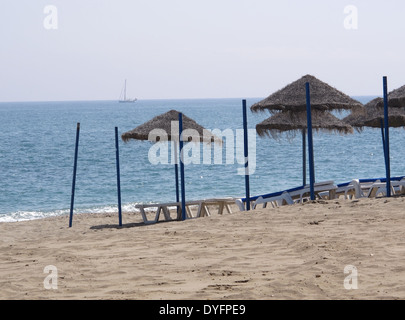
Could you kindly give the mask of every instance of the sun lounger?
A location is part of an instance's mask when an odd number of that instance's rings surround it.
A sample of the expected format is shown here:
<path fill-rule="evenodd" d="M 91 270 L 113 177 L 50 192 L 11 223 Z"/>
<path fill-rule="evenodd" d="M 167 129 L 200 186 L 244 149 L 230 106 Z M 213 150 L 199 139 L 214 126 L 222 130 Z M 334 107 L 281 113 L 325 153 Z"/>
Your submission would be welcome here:
<path fill-rule="evenodd" d="M 357 198 L 366 197 L 370 188 L 374 182 L 375 183 L 380 182 L 380 180 L 376 179 L 353 179 L 352 181 L 340 184 L 337 185 L 336 194 L 336 199 L 343 195 L 344 199 L 350 199 Z"/>
<path fill-rule="evenodd" d="M 314 184 L 314 192 L 316 197 L 323 199 L 334 199 L 336 195 L 335 195 L 337 187 L 338 186 L 334 185 L 334 181 L 325 181 L 323 182 L 319 182 Z M 311 186 L 307 185 L 300 188 L 297 188 L 297 190 L 291 191 L 289 193 L 292 198 L 295 202 L 301 203 L 304 201 L 309 199 L 310 193 L 310 187 Z"/>
<path fill-rule="evenodd" d="M 405 179 L 404 179 L 400 181 L 399 182 L 397 186 L 394 186 L 394 191 L 396 195 L 405 195 Z"/>
<path fill-rule="evenodd" d="M 401 176 L 397 177 L 391 177 L 390 180 L 392 194 L 405 194 L 405 176 Z M 381 178 L 381 182 L 385 183 L 386 185 L 386 178 Z M 385 192 L 386 195 L 386 189 L 384 192 Z"/>
<path fill-rule="evenodd" d="M 250 200 L 251 208 L 254 208 L 255 204 L 256 201 L 260 198 L 267 199 L 276 198 L 286 193 L 290 194 L 298 191 L 304 189 L 304 186 L 299 186 L 301 187 L 297 187 L 277 192 L 271 193 L 255 196 L 250 197 Z M 241 212 L 246 210 L 246 198 L 238 198 L 240 199 L 235 199 L 235 202 Z"/>
<path fill-rule="evenodd" d="M 235 198 L 213 198 L 211 199 L 206 199 L 202 200 L 190 201 L 186 202 L 186 211 L 188 207 L 188 218 L 194 218 L 207 216 L 211 216 L 210 208 L 215 207 L 217 208 L 217 214 L 223 215 L 225 209 L 228 213 L 232 213 L 232 209 L 231 206 L 235 204 Z M 193 214 L 191 208 L 197 206 L 196 214 Z"/>
<path fill-rule="evenodd" d="M 377 182 L 372 184 L 368 192 L 367 197 L 371 197 L 384 196 L 387 194 L 386 182 Z M 405 178 L 404 180 L 396 181 L 398 180 L 391 181 L 391 193 L 392 195 L 399 194 L 404 194 L 405 188 Z"/>
<path fill-rule="evenodd" d="M 243 198 L 237 198 L 236 200 L 235 198 L 235 203 L 241 212 L 242 211 L 246 211 L 245 202 L 244 204 Z"/>
<path fill-rule="evenodd" d="M 156 223 L 159 221 L 162 214 L 166 221 L 176 220 L 180 220 L 181 216 L 181 202 L 174 202 L 170 203 L 141 204 L 134 206 L 139 209 L 145 224 L 151 224 Z M 211 215 L 210 208 L 217 207 L 217 214 L 223 214 L 225 210 L 229 213 L 232 213 L 232 209 L 231 206 L 235 204 L 235 198 L 212 198 L 214 199 L 209 199 L 189 201 L 186 202 L 186 216 L 188 219 L 202 217 Z M 170 214 L 170 208 L 177 208 L 177 213 L 176 218 L 172 218 Z M 151 214 L 152 212 L 153 219 L 149 220 L 145 209 L 150 209 Z"/>
<path fill-rule="evenodd" d="M 166 221 L 174 220 L 170 215 L 169 209 L 170 207 L 174 207 L 181 208 L 181 203 L 179 202 L 175 202 L 171 203 L 149 204 L 139 204 L 134 207 L 139 209 L 145 224 L 151 224 L 156 223 L 160 220 L 159 219 L 162 212 L 164 216 Z M 155 208 L 154 216 L 154 220 L 150 220 L 147 218 L 147 214 L 145 210 L 145 209 L 153 209 Z M 179 213 L 181 210 L 180 208 Z M 153 212 L 152 210 L 150 211 Z"/>
<path fill-rule="evenodd" d="M 335 197 L 338 198 L 342 196 L 345 198 L 343 199 L 353 199 L 356 195 L 356 189 L 355 185 L 351 182 L 345 182 L 347 183 L 338 184 L 335 193 Z"/>
<path fill-rule="evenodd" d="M 376 183 L 381 183 L 380 179 L 353 179 L 352 181 L 340 184 L 337 185 L 336 194 L 336 199 L 343 195 L 344 199 L 351 199 L 356 198 L 367 197 L 370 189 L 373 184 Z"/>
<path fill-rule="evenodd" d="M 310 186 L 306 185 L 272 193 L 256 196 L 250 197 L 251 208 L 256 208 L 256 203 L 258 200 L 258 204 L 266 202 L 274 202 L 273 197 L 276 201 L 283 198 L 283 194 L 288 194 L 293 201 L 293 203 L 302 202 L 309 197 L 310 193 Z M 333 183 L 333 181 L 325 181 L 323 182 L 315 183 L 314 188 L 315 193 L 319 198 L 326 197 L 329 199 L 335 199 L 335 191 L 337 188 Z M 240 211 L 246 211 L 246 198 L 235 199 L 235 203 L 236 203 Z M 286 201 L 284 201 L 288 204 L 293 204 Z"/>
<path fill-rule="evenodd" d="M 281 191 L 279 192 L 271 193 L 257 196 L 253 196 L 249 198 L 250 206 L 252 208 L 254 208 L 255 204 L 255 201 L 259 199 L 259 198 L 266 199 L 281 196 L 285 191 Z M 238 207 L 240 211 L 246 211 L 246 198 L 237 198 L 239 199 L 235 199 L 235 202 Z"/>
<path fill-rule="evenodd" d="M 337 196 L 344 194 L 346 198 L 352 198 L 353 194 L 355 198 L 369 197 L 374 197 L 386 194 L 386 178 L 375 178 L 373 179 L 355 179 L 348 183 L 338 185 L 338 189 L 336 191 Z M 405 192 L 405 179 L 404 175 L 399 177 L 393 177 L 390 179 L 391 183 L 392 193 L 395 194 Z"/>
<path fill-rule="evenodd" d="M 391 183 L 394 189 L 395 194 L 398 195 L 404 195 L 405 193 L 405 177 L 398 177 L 394 180 L 391 180 Z"/>
<path fill-rule="evenodd" d="M 280 195 L 272 197 L 265 198 L 261 197 L 257 198 L 253 204 L 252 208 L 257 210 L 258 206 L 258 205 L 262 205 L 262 208 L 266 208 L 269 203 L 273 208 L 278 207 L 284 205 L 294 204 L 293 200 L 288 192 L 285 192 Z"/>

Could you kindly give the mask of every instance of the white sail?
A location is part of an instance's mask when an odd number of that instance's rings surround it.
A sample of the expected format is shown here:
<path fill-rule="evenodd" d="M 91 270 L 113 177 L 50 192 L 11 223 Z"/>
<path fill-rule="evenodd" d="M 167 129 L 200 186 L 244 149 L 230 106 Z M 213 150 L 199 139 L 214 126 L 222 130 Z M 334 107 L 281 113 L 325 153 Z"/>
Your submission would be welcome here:
<path fill-rule="evenodd" d="M 121 92 L 121 94 L 119 100 L 120 103 L 132 103 L 138 100 L 136 99 L 138 98 L 127 98 L 126 95 L 126 80 L 125 78 L 124 86 Z"/>

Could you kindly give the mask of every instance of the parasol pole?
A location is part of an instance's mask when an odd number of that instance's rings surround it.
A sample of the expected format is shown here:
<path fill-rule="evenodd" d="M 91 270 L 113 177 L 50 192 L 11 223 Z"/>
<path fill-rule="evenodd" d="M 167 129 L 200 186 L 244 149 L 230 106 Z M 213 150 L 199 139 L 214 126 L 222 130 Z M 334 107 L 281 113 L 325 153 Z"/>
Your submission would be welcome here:
<path fill-rule="evenodd" d="M 246 210 L 249 211 L 250 209 L 250 192 L 249 177 L 248 156 L 248 141 L 247 122 L 246 101 L 247 100 L 242 100 L 243 110 L 243 118 L 244 138 L 244 152 L 245 172 L 245 180 L 246 200 Z"/>
<path fill-rule="evenodd" d="M 384 125 L 384 120 L 382 119 L 380 119 L 380 124 L 381 130 L 382 140 L 384 155 L 385 165 L 387 160 L 386 155 L 386 147 L 385 142 Z"/>
<path fill-rule="evenodd" d="M 118 204 L 119 224 L 120 228 L 122 225 L 122 216 L 121 197 L 120 177 L 119 154 L 119 150 L 118 133 L 118 127 L 115 127 L 115 137 L 116 157 L 116 162 L 117 180 L 117 184 Z"/>
<path fill-rule="evenodd" d="M 384 112 L 385 134 L 385 147 L 386 169 L 386 189 L 387 197 L 391 197 L 391 192 L 390 173 L 390 163 L 389 142 L 389 132 L 388 111 L 388 102 L 387 91 L 388 93 L 387 86 L 387 78 L 385 75 L 383 78 L 383 83 L 384 105 Z"/>
<path fill-rule="evenodd" d="M 302 129 L 302 150 L 303 154 L 302 156 L 303 174 L 303 186 L 307 185 L 306 184 L 306 134 L 305 129 Z"/>
<path fill-rule="evenodd" d="M 179 180 L 178 165 L 177 142 L 178 141 L 173 140 L 174 153 L 175 169 L 175 181 L 176 187 L 175 185 L 176 193 L 176 201 L 178 204 L 180 200 L 179 193 Z M 179 206 L 177 206 L 177 213 L 179 216 Z"/>
<path fill-rule="evenodd" d="M 308 145 L 309 163 L 310 185 L 310 199 L 315 201 L 314 184 L 315 179 L 314 168 L 313 145 L 312 126 L 311 110 L 310 97 L 310 91 L 309 82 L 307 82 L 306 85 L 306 98 L 307 114 L 307 118 L 308 140 Z"/>
<path fill-rule="evenodd" d="M 80 127 L 80 123 L 77 123 L 76 139 L 75 152 L 74 160 L 73 177 L 72 186 L 71 199 L 70 212 L 69 223 L 69 227 L 72 227 L 73 215 L 74 201 L 75 189 L 76 179 L 77 165 L 78 151 L 79 139 Z"/>
<path fill-rule="evenodd" d="M 181 186 L 181 192 L 182 218 L 183 222 L 186 218 L 185 197 L 185 191 L 184 170 L 184 166 L 183 145 L 183 116 L 181 112 L 179 114 L 179 135 L 180 155 L 180 166 Z"/>

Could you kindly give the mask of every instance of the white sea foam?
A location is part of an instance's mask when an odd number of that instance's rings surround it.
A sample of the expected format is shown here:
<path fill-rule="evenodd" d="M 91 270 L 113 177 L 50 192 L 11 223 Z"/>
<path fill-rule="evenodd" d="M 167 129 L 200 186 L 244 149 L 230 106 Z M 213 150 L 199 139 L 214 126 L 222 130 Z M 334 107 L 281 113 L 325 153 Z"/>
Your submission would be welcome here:
<path fill-rule="evenodd" d="M 25 221 L 53 217 L 62 216 L 66 216 L 70 214 L 70 209 L 60 209 L 62 210 L 44 211 L 18 211 L 0 215 L 0 222 L 12 222 Z M 73 212 L 75 216 L 75 214 L 87 214 L 91 213 L 100 214 L 111 214 L 118 213 L 118 207 L 115 205 L 108 205 L 106 206 L 99 206 L 91 207 L 75 208 Z M 139 212 L 139 209 L 135 208 L 138 203 L 130 203 L 126 204 L 123 204 L 121 208 L 122 212 Z"/>
<path fill-rule="evenodd" d="M 38 219 L 64 215 L 69 213 L 69 211 L 67 210 L 57 210 L 55 211 L 48 212 L 38 211 L 19 211 L 0 215 L 0 222 L 11 222 L 24 221 Z"/>

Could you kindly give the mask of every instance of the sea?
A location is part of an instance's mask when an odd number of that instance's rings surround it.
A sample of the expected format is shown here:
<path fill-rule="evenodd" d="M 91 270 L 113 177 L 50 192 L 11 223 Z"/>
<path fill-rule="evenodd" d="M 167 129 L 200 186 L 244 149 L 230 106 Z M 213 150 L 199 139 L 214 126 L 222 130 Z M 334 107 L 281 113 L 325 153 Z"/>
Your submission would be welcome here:
<path fill-rule="evenodd" d="M 0 222 L 10 222 L 58 216 L 69 216 L 71 206 L 77 126 L 80 122 L 80 128 L 74 198 L 74 214 L 118 212 L 117 158 L 115 132 L 116 126 L 118 134 L 118 157 L 122 212 L 136 211 L 135 205 L 142 203 L 173 202 L 176 198 L 175 169 L 171 145 L 162 143 L 158 146 L 148 141 L 131 140 L 125 143 L 120 136 L 158 115 L 173 109 L 180 111 L 207 129 L 227 134 L 223 147 L 186 143 L 185 163 L 185 200 L 194 200 L 219 197 L 245 197 L 242 99 L 238 98 L 223 99 L 195 99 L 139 100 L 134 103 L 120 103 L 113 101 L 12 102 L 0 102 L 1 129 L 0 134 Z M 366 128 L 361 132 L 345 135 L 315 131 L 313 137 L 314 145 L 315 181 L 333 180 L 336 184 L 346 182 L 356 178 L 376 178 L 386 176 L 381 135 L 379 129 Z M 255 132 L 255 125 L 269 117 L 268 113 L 253 114 L 248 107 L 263 98 L 247 98 L 247 125 L 249 136 L 249 165 L 252 171 L 249 177 L 250 196 L 279 191 L 302 185 L 302 135 L 283 134 L 276 140 L 269 137 L 259 137 Z M 391 176 L 405 176 L 404 148 L 405 131 L 401 128 L 390 128 L 390 150 Z M 361 102 L 366 103 L 376 96 L 353 96 Z M 334 114 L 340 118 L 347 116 L 347 111 Z"/>

